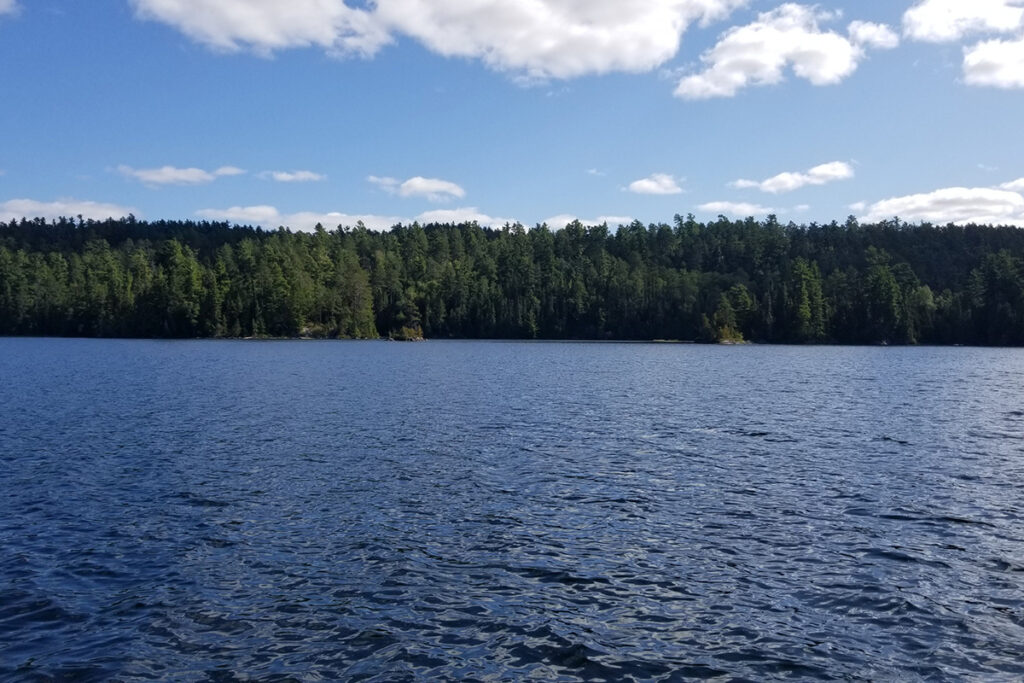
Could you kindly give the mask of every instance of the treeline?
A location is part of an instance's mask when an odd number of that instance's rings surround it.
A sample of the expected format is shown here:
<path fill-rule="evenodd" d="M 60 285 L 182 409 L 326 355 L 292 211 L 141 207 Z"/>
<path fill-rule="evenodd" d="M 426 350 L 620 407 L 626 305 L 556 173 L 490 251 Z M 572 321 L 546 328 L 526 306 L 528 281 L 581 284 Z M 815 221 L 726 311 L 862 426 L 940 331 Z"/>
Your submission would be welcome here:
<path fill-rule="evenodd" d="M 257 336 L 482 338 L 748 340 L 765 342 L 1024 345 L 1024 231 L 1013 227 L 908 225 L 895 220 L 876 224 L 781 225 L 776 219 L 702 222 L 676 215 L 673 224 L 631 224 L 615 229 L 572 223 L 562 230 L 514 225 L 492 230 L 474 224 L 397 226 L 384 233 L 362 227 L 292 233 L 206 222 L 142 222 L 130 217 L 117 220 L 22 220 L 0 225 L 0 334 L 141 337 L 242 337 Z"/>

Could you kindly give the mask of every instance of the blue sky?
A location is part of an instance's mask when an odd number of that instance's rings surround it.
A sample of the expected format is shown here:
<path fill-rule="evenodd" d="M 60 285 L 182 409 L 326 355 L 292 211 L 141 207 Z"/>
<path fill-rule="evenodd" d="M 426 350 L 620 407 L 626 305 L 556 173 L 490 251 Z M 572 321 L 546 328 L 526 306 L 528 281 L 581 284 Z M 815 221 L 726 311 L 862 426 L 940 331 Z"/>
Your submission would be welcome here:
<path fill-rule="evenodd" d="M 473 220 L 496 226 L 509 221 L 560 227 L 573 216 L 589 222 L 670 222 L 674 214 L 763 218 L 768 213 L 800 223 L 863 218 L 1024 224 L 1024 0 L 831 0 L 810 4 L 757 0 L 294 0 L 0 0 L 0 218 L 69 215 L 218 220 L 305 229 L 363 222 L 378 229 L 398 221 Z"/>

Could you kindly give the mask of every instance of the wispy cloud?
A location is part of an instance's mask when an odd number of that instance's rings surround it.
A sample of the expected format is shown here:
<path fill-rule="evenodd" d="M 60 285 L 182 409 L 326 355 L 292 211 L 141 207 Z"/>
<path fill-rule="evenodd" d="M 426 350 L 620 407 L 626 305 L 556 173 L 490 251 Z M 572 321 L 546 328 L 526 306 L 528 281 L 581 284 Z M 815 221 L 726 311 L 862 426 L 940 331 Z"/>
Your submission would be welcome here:
<path fill-rule="evenodd" d="M 157 168 L 137 169 L 127 165 L 121 165 L 116 168 L 124 176 L 138 181 L 148 186 L 175 185 L 193 185 L 209 183 L 220 177 L 241 175 L 246 172 L 242 169 L 232 166 L 223 166 L 212 171 L 194 167 L 181 168 L 168 165 Z"/>
<path fill-rule="evenodd" d="M 762 181 L 742 179 L 731 182 L 730 186 L 741 189 L 750 188 L 757 188 L 763 192 L 775 194 L 790 192 L 809 185 L 822 185 L 832 182 L 848 179 L 854 177 L 854 169 L 849 163 L 837 161 L 816 166 L 805 172 L 784 172 Z"/>
<path fill-rule="evenodd" d="M 412 197 L 422 197 L 433 202 L 439 202 L 448 201 L 454 198 L 464 198 L 466 193 L 464 189 L 456 183 L 441 179 L 416 176 L 403 181 L 390 177 L 382 177 L 371 175 L 366 179 L 385 191 L 405 198 Z"/>
<path fill-rule="evenodd" d="M 300 182 L 314 182 L 326 180 L 326 175 L 307 170 L 296 170 L 292 171 L 266 171 L 259 174 L 261 178 L 273 180 L 277 182 L 291 183 Z"/>
<path fill-rule="evenodd" d="M 672 195 L 684 192 L 678 183 L 683 179 L 677 179 L 673 175 L 662 173 L 654 173 L 647 177 L 636 180 L 629 184 L 627 189 L 631 192 L 638 194 L 657 195 Z"/>

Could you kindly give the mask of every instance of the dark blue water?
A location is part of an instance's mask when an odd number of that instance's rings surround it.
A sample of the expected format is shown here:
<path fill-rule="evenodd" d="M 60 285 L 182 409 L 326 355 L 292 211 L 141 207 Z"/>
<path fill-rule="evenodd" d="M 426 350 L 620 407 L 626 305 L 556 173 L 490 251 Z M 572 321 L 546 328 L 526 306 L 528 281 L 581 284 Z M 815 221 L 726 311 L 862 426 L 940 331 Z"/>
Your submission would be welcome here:
<path fill-rule="evenodd" d="M 1024 351 L 983 349 L 722 347 L 599 344 L 312 342 L 168 342 L 5 339 L 0 351 L 0 680 L 173 680 L 634 679 L 835 678 L 891 679 L 1018 678 L 1024 671 Z"/>

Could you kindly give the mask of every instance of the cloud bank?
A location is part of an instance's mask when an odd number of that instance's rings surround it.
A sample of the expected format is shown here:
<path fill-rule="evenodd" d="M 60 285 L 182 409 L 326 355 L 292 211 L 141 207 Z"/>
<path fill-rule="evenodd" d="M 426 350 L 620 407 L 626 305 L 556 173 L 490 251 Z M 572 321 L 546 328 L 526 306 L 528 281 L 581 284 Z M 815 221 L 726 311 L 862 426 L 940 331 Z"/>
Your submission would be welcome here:
<path fill-rule="evenodd" d="M 944 188 L 930 192 L 890 198 L 874 203 L 867 208 L 867 213 L 859 219 L 866 222 L 876 222 L 896 217 L 909 222 L 923 221 L 943 225 L 950 223 L 960 225 L 973 223 L 977 224 L 1010 225 L 1024 226 L 1024 197 L 1019 190 L 1024 190 L 1024 178 L 995 188 L 976 188 L 956 187 Z"/>
<path fill-rule="evenodd" d="M 271 229 L 282 226 L 301 231 L 312 231 L 319 222 L 325 229 L 332 230 L 338 226 L 354 227 L 360 221 L 371 230 L 386 230 L 399 223 L 410 224 L 415 221 L 422 223 L 451 223 L 476 222 L 485 227 L 499 227 L 516 220 L 490 216 L 481 212 L 475 207 L 468 207 L 427 211 L 413 217 L 406 217 L 370 214 L 351 214 L 339 212 L 310 212 L 283 213 L 270 204 L 249 206 L 235 206 L 225 209 L 203 209 L 195 213 L 198 217 L 213 221 L 224 221 L 241 224 L 256 225 Z"/>
<path fill-rule="evenodd" d="M 514 72 L 530 79 L 564 78 L 612 72 L 646 72 L 676 56 L 682 35 L 689 25 L 721 19 L 750 0 L 472 0 L 377 0 L 363 8 L 350 7 L 341 0 L 139 0 L 129 0 L 139 18 L 167 23 L 196 41 L 218 50 L 233 51 L 248 49 L 263 54 L 294 47 L 320 47 L 331 52 L 371 56 L 398 35 L 409 36 L 441 56 L 479 59 L 495 70 Z"/>
<path fill-rule="evenodd" d="M 605 224 L 614 229 L 621 225 L 627 225 L 633 222 L 633 218 L 629 216 L 599 216 L 593 219 L 584 219 L 572 214 L 561 214 L 547 218 L 542 222 L 555 231 L 563 229 L 570 223 L 577 220 L 584 225 L 588 226 Z"/>
<path fill-rule="evenodd" d="M 697 207 L 700 211 L 734 217 L 744 218 L 750 216 L 761 216 L 779 212 L 773 208 L 750 203 L 722 201 L 715 201 L 702 204 Z"/>
<path fill-rule="evenodd" d="M 109 218 L 120 218 L 132 214 L 138 216 L 139 212 L 134 209 L 114 204 L 68 198 L 49 202 L 26 199 L 13 199 L 0 203 L 0 221 L 20 220 L 22 218 L 42 218 L 50 220 L 62 217 L 72 218 L 81 215 L 84 219 L 103 220 Z"/>

